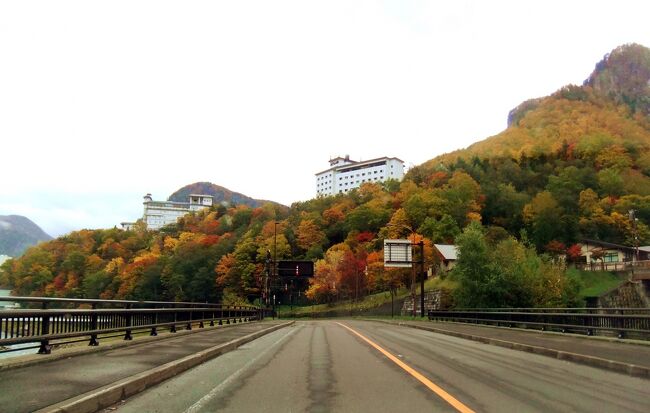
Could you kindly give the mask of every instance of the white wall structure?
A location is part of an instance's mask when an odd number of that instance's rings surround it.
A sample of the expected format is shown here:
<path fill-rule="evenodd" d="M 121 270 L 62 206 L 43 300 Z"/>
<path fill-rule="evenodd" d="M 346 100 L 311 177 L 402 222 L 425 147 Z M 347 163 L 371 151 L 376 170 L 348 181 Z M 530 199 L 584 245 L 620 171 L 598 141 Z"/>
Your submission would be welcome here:
<path fill-rule="evenodd" d="M 213 206 L 213 198 L 211 195 L 197 194 L 189 194 L 187 202 L 155 201 L 152 199 L 151 194 L 144 195 L 144 209 L 143 220 L 147 227 L 147 229 L 156 230 L 168 224 L 176 223 L 178 218 L 192 212 Z M 124 229 L 131 229 L 132 223 L 124 223 L 121 224 Z"/>
<path fill-rule="evenodd" d="M 404 162 L 398 158 L 394 158 L 385 157 L 358 162 L 351 160 L 348 155 L 344 158 L 338 157 L 330 160 L 330 168 L 316 174 L 316 187 L 318 196 L 328 196 L 348 192 L 364 183 L 371 182 L 377 183 L 392 179 L 400 181 L 404 178 Z"/>

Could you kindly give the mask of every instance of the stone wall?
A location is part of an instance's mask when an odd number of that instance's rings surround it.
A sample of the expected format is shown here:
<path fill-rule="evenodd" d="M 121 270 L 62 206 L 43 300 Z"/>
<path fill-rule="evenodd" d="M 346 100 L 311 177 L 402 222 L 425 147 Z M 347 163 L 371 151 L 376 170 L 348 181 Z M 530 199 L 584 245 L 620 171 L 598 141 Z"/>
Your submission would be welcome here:
<path fill-rule="evenodd" d="M 644 286 L 641 282 L 628 281 L 617 288 L 602 295 L 598 299 L 598 307 L 605 308 L 646 308 L 650 307 L 650 299 Z"/>
<path fill-rule="evenodd" d="M 443 290 L 434 290 L 425 292 L 425 312 L 436 310 L 447 309 L 451 306 L 451 298 L 448 292 Z M 401 315 L 408 316 L 413 314 L 413 302 L 412 297 L 408 296 L 404 301 L 401 311 Z M 419 316 L 420 313 L 420 296 L 416 295 L 416 311 Z"/>

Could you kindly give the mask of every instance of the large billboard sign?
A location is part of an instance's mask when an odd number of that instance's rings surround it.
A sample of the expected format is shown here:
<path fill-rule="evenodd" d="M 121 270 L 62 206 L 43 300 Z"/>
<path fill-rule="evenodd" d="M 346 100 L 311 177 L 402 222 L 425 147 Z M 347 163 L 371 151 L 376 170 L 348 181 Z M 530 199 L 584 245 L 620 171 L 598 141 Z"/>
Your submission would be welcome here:
<path fill-rule="evenodd" d="M 384 239 L 384 266 L 387 267 L 410 268 L 412 265 L 412 245 L 410 240 L 400 239 Z"/>

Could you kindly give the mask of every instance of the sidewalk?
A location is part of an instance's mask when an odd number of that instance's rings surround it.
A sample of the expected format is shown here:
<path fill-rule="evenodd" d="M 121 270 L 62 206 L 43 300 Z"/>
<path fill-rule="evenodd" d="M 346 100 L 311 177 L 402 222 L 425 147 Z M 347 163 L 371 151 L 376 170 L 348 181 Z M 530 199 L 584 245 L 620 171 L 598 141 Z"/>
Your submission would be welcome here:
<path fill-rule="evenodd" d="M 545 355 L 556 358 L 616 371 L 635 376 L 650 378 L 650 342 L 637 341 L 598 336 L 587 336 L 530 330 L 460 323 L 446 322 L 414 321 L 397 321 L 373 319 L 369 320 L 396 324 L 472 340 L 494 345 Z"/>
<path fill-rule="evenodd" d="M 0 410 L 5 413 L 13 413 L 32 412 L 81 395 L 97 390 L 123 380 L 124 386 L 104 389 L 101 398 L 117 397 L 117 401 L 123 396 L 130 392 L 125 386 L 137 387 L 139 391 L 219 354 L 229 351 L 257 337 L 282 327 L 288 323 L 277 321 L 258 322 L 210 328 L 197 333 L 154 341 L 148 341 L 106 351 L 96 351 L 76 356 L 0 371 Z M 83 402 L 87 405 L 99 403 L 87 394 Z M 76 407 L 70 411 L 95 411 Z M 132 377 L 137 377 L 137 382 L 128 382 Z M 69 411 L 67 407 L 60 411 Z M 112 390 L 111 395 L 105 390 Z"/>

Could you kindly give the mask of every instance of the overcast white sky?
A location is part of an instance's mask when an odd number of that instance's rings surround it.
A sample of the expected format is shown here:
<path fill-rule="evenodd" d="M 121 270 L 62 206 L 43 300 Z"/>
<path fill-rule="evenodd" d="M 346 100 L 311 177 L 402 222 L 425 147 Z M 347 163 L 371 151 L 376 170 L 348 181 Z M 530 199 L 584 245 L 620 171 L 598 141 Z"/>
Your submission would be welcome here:
<path fill-rule="evenodd" d="M 26 215 L 54 237 L 75 229 L 111 227 L 142 216 L 142 196 L 150 191 L 156 199 L 165 199 L 179 187 L 197 181 L 210 181 L 247 195 L 288 204 L 315 196 L 315 173 L 328 167 L 328 158 L 348 154 L 355 160 L 397 155 L 409 166 L 494 135 L 505 128 L 508 111 L 526 99 L 546 95 L 569 83 L 581 84 L 602 57 L 618 45 L 634 42 L 650 47 L 650 3 L 639 1 L 331 1 L 79 1 L 0 1 L 0 214 Z"/>

